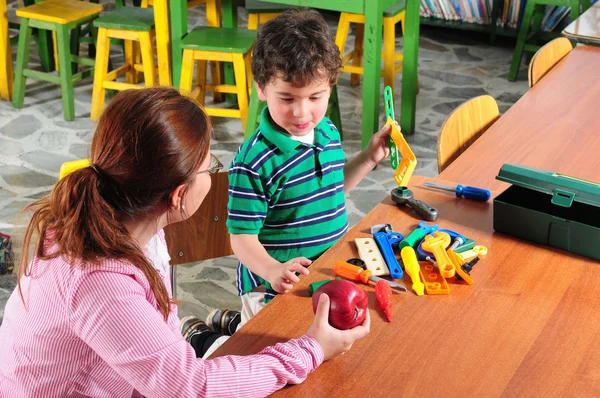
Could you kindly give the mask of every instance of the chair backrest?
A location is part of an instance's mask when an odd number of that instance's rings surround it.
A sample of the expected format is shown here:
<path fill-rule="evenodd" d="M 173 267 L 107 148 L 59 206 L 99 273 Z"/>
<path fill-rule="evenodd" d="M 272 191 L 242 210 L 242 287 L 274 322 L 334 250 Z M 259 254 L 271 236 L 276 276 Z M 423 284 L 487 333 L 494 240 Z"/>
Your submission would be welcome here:
<path fill-rule="evenodd" d="M 442 125 L 438 137 L 438 171 L 441 172 L 448 166 L 483 134 L 499 117 L 499 110 L 496 102 L 494 98 L 488 95 L 484 95 L 469 100 L 458 107 L 448 116 Z"/>
<path fill-rule="evenodd" d="M 542 77 L 550 71 L 550 69 L 569 53 L 573 48 L 571 42 L 566 37 L 559 37 L 549 42 L 538 50 L 534 55 L 530 61 L 528 73 L 529 87 L 533 87 Z"/>
<path fill-rule="evenodd" d="M 187 220 L 179 223 L 169 225 L 165 229 L 165 233 L 172 265 L 204 260 L 226 256 L 233 254 L 226 224 L 227 216 L 228 188 L 229 184 L 227 172 L 220 172 L 213 176 L 211 189 L 196 213 Z"/>

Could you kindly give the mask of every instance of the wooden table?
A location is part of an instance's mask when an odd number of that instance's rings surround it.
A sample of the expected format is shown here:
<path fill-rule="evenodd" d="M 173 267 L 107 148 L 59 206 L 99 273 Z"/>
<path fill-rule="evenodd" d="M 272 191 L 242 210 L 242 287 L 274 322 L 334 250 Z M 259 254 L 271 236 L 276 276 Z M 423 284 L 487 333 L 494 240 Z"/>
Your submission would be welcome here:
<path fill-rule="evenodd" d="M 439 209 L 439 226 L 456 230 L 488 247 L 489 253 L 472 270 L 475 285 L 451 284 L 451 295 L 418 297 L 411 293 L 395 293 L 393 299 L 394 323 L 387 323 L 376 306 L 373 287 L 366 287 L 372 316 L 371 333 L 344 355 L 322 365 L 302 384 L 285 388 L 274 395 L 303 397 L 426 396 L 600 396 L 600 316 L 600 278 L 596 278 L 600 266 L 598 262 L 545 246 L 536 245 L 492 232 L 493 204 L 456 199 L 452 195 L 426 189 L 420 184 L 424 177 L 413 177 L 410 184 L 416 197 Z M 596 110 L 600 99 L 600 82 L 595 78 L 600 62 L 600 49 L 576 48 L 518 102 L 481 138 L 437 178 L 439 182 L 473 183 L 501 190 L 507 185 L 493 180 L 502 163 L 513 162 L 542 168 L 600 182 L 600 113 Z M 255 353 L 267 346 L 301 335 L 313 321 L 311 301 L 307 293 L 308 283 L 333 276 L 332 267 L 335 261 L 357 256 L 353 238 L 369 236 L 368 227 L 383 222 L 391 223 L 397 232 L 407 234 L 419 221 L 409 210 L 397 208 L 387 197 L 343 238 L 310 267 L 311 275 L 303 278 L 293 291 L 277 298 L 242 328 L 217 351 L 216 355 Z M 405 275 L 404 284 L 412 285 Z"/>
<path fill-rule="evenodd" d="M 582 14 L 576 20 L 571 22 L 562 32 L 563 35 L 572 40 L 580 43 L 598 46 L 600 46 L 600 3 L 596 3 Z"/>

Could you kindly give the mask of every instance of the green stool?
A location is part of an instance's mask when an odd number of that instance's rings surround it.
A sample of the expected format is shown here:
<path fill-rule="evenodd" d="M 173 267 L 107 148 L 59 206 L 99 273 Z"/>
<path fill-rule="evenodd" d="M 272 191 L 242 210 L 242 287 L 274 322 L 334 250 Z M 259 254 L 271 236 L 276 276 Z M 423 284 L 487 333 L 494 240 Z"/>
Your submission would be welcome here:
<path fill-rule="evenodd" d="M 258 95 L 255 86 L 256 82 L 252 81 L 252 88 L 247 120 L 244 132 L 244 140 L 248 139 L 254 132 L 258 126 L 260 119 L 261 112 L 266 105 L 266 103 L 258 99 Z M 340 135 L 340 139 L 343 139 L 342 125 L 341 120 L 341 114 L 339 108 L 339 103 L 337 91 L 337 85 L 332 87 L 326 115 L 334 124 L 337 128 Z"/>
<path fill-rule="evenodd" d="M 93 68 L 74 74 L 72 70 L 72 62 L 92 67 L 94 66 L 94 60 L 71 54 L 70 31 L 96 18 L 103 9 L 102 5 L 75 0 L 49 0 L 17 10 L 17 15 L 21 18 L 14 89 L 13 104 L 14 108 L 23 108 L 26 78 L 29 77 L 54 83 L 61 86 L 64 116 L 65 120 L 74 120 L 74 98 L 73 83 L 93 74 Z M 55 31 L 57 35 L 57 40 L 59 69 L 58 76 L 51 74 L 28 69 L 32 28 L 36 28 L 40 30 Z"/>
<path fill-rule="evenodd" d="M 518 32 L 517 41 L 515 48 L 508 78 L 509 81 L 516 81 L 523 53 L 523 52 L 534 53 L 542 46 L 533 44 L 537 38 L 551 39 L 559 36 L 559 34 L 550 32 L 546 33 L 541 31 L 541 26 L 544 14 L 545 5 L 563 6 L 567 6 L 571 8 L 570 15 L 572 21 L 579 17 L 580 13 L 580 5 L 583 5 L 583 11 L 590 7 L 590 0 L 527 0 L 527 2 L 522 21 Z"/>

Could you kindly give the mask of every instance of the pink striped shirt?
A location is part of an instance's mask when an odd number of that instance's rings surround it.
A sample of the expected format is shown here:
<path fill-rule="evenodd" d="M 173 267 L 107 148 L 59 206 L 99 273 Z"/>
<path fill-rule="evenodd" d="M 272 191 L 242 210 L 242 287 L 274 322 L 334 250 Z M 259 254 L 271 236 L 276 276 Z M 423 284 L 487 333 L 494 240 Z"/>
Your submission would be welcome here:
<path fill-rule="evenodd" d="M 322 348 L 312 337 L 306 336 L 270 347 L 253 356 L 229 356 L 206 360 L 196 358 L 194 351 L 179 333 L 176 311 L 172 311 L 166 323 L 158 311 L 156 301 L 146 278 L 139 269 L 126 262 L 110 260 L 93 269 L 75 268 L 60 258 L 45 261 L 34 258 L 30 267 L 31 275 L 21 280 L 26 307 L 16 289 L 8 300 L 0 333 L 0 397 L 129 397 L 141 394 L 148 397 L 241 396 L 265 396 L 289 384 L 301 383 L 323 360 Z M 164 281 L 168 277 L 161 272 Z"/>

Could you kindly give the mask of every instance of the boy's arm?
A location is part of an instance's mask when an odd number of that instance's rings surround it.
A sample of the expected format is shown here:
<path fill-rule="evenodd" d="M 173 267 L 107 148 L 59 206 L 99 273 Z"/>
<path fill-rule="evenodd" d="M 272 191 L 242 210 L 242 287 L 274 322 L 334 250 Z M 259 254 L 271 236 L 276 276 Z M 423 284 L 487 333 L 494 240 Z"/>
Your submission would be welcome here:
<path fill-rule="evenodd" d="M 365 176 L 382 160 L 389 156 L 389 135 L 391 131 L 391 126 L 385 125 L 380 131 L 373 135 L 367 147 L 362 151 L 353 159 L 345 164 L 344 171 L 344 193 L 347 193 L 360 183 Z"/>
<path fill-rule="evenodd" d="M 285 263 L 281 263 L 269 255 L 258 239 L 258 235 L 244 234 L 230 234 L 232 248 L 241 263 L 254 273 L 260 276 L 271 283 L 273 289 L 279 293 L 283 293 L 291 289 L 294 283 L 297 283 L 300 279 L 295 275 L 296 271 L 308 276 L 308 270 L 304 267 L 310 265 L 311 261 L 302 257 L 295 258 Z"/>

